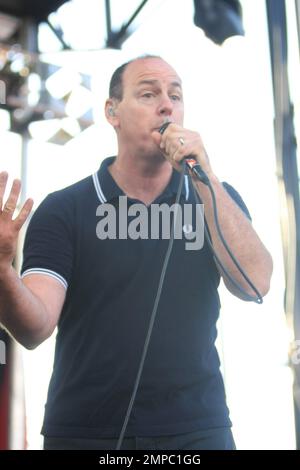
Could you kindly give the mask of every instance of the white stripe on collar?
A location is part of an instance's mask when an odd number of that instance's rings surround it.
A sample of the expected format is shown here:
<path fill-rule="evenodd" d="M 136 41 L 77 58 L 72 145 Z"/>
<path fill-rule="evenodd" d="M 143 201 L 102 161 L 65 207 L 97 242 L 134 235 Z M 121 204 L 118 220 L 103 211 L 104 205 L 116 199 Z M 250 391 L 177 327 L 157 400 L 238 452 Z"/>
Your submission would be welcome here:
<path fill-rule="evenodd" d="M 104 203 L 108 201 L 106 199 L 101 188 L 100 182 L 99 181 L 98 174 L 97 172 L 92 175 L 92 176 L 96 192 L 101 203 Z M 184 176 L 185 180 L 185 188 L 186 198 L 185 196 L 186 201 L 188 200 L 189 196 L 189 179 L 188 175 L 186 175 Z"/>
<path fill-rule="evenodd" d="M 96 192 L 101 203 L 103 203 L 107 202 L 107 201 L 102 191 L 99 180 L 97 172 L 96 174 L 95 172 L 92 176 Z"/>

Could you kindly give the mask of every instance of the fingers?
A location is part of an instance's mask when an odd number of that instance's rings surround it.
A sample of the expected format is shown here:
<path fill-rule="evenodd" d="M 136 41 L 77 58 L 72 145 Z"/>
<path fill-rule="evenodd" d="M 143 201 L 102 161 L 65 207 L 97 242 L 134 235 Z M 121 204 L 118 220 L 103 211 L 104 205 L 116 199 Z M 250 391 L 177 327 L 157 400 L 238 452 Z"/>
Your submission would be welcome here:
<path fill-rule="evenodd" d="M 3 199 L 8 179 L 8 174 L 5 172 L 0 172 L 0 214 L 4 219 L 11 220 L 13 216 L 14 212 L 16 208 L 21 189 L 21 184 L 20 180 L 16 179 L 13 182 L 11 190 L 7 200 L 3 206 Z M 33 205 L 33 199 L 28 199 L 23 206 L 19 214 L 13 222 L 15 228 L 19 231 L 23 225 L 30 213 L 32 209 Z"/>
<path fill-rule="evenodd" d="M 15 228 L 16 228 L 18 232 L 22 227 L 29 215 L 33 207 L 34 202 L 33 201 L 32 199 L 28 199 L 23 206 L 19 214 L 14 221 Z"/>
<path fill-rule="evenodd" d="M 157 146 L 161 146 L 160 145 L 162 137 L 162 135 L 157 131 L 153 131 L 152 134 L 152 136 Z"/>
<path fill-rule="evenodd" d="M 155 141 L 159 146 L 161 151 L 166 158 L 177 171 L 182 171 L 182 161 L 186 156 L 191 156 L 197 160 L 206 173 L 212 173 L 212 169 L 200 135 L 198 132 L 192 131 L 184 128 L 180 125 L 173 123 L 172 123 L 165 129 L 159 142 L 159 136 L 153 135 Z"/>
<path fill-rule="evenodd" d="M 154 131 L 152 134 L 154 140 L 157 145 L 160 149 L 162 153 L 178 171 L 181 171 L 181 167 L 180 164 L 176 163 L 175 157 L 176 157 L 177 152 L 176 150 L 173 154 L 169 153 L 171 152 L 169 146 L 166 150 L 166 145 L 164 140 L 163 142 L 162 140 L 162 136 L 158 131 Z M 179 161 L 181 160 L 180 158 Z"/>
<path fill-rule="evenodd" d="M 163 134 L 160 145 L 160 149 L 166 156 L 175 169 L 181 169 L 181 162 L 185 156 L 192 155 L 197 160 L 206 171 L 210 171 L 210 164 L 201 138 L 199 133 L 183 128 L 177 124 L 171 123 Z"/>
<path fill-rule="evenodd" d="M 12 218 L 14 212 L 16 208 L 17 203 L 20 193 L 21 188 L 21 184 L 20 180 L 14 180 L 12 186 L 12 187 L 8 198 L 2 209 L 2 215 L 6 218 Z"/>
<path fill-rule="evenodd" d="M 186 140 L 183 136 L 187 131 L 178 126 L 174 124 L 170 124 L 170 126 L 166 130 L 163 135 L 160 143 L 160 147 L 161 151 L 165 154 L 170 162 L 177 170 L 181 169 L 180 163 L 183 158 L 189 154 L 188 152 L 189 148 L 186 144 Z"/>
<path fill-rule="evenodd" d="M 185 154 L 186 147 L 185 142 L 186 140 L 183 135 L 190 131 L 188 131 L 179 126 L 175 124 L 170 124 L 163 134 L 160 145 L 161 150 L 162 150 L 168 155 L 171 160 L 175 160 L 179 161 Z"/>
<path fill-rule="evenodd" d="M 8 173 L 6 172 L 1 172 L 0 175 L 0 212 L 2 209 L 3 199 L 5 190 L 6 188 L 8 177 Z"/>

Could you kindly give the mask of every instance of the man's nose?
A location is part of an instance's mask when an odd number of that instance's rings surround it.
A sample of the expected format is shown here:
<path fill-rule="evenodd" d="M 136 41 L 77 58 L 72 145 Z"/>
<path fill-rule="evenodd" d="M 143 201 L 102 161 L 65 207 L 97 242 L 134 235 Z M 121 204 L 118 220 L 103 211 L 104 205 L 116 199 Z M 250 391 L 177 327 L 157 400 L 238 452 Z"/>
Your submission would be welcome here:
<path fill-rule="evenodd" d="M 169 96 L 163 96 L 161 99 L 160 104 L 159 102 L 158 113 L 161 115 L 169 115 L 172 113 L 173 109 L 173 103 L 170 98 Z"/>

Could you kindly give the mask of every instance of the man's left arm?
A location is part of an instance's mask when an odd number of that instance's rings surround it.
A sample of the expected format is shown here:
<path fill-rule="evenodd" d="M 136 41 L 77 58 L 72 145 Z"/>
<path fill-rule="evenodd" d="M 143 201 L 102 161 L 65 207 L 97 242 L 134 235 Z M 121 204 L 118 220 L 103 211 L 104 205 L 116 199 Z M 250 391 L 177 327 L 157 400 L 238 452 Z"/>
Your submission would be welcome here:
<path fill-rule="evenodd" d="M 177 170 L 182 171 L 181 162 L 184 157 L 190 155 L 195 157 L 207 175 L 215 193 L 220 227 L 224 237 L 233 254 L 248 277 L 262 296 L 266 295 L 269 289 L 273 266 L 272 259 L 270 254 L 258 236 L 247 217 L 227 192 L 213 171 L 199 133 L 186 129 L 172 122 L 162 135 L 157 137 L 156 140 L 163 154 Z M 217 233 L 213 212 L 212 198 L 208 187 L 193 176 L 193 183 L 204 205 L 204 212 L 209 229 L 214 249 L 222 263 L 239 285 L 250 295 L 255 296 L 254 292 L 242 276 L 225 249 Z M 226 286 L 233 294 L 242 299 L 247 300 L 239 291 L 220 271 Z"/>
<path fill-rule="evenodd" d="M 219 223 L 222 233 L 228 245 L 238 262 L 257 289 L 262 296 L 266 295 L 269 289 L 273 266 L 272 259 L 270 254 L 258 236 L 249 219 L 229 194 L 215 175 L 210 174 L 210 181 L 216 197 Z M 239 285 L 250 295 L 254 296 L 255 294 L 235 265 L 228 254 L 217 232 L 213 211 L 212 199 L 209 188 L 201 182 L 197 181 L 193 177 L 193 183 L 204 205 L 204 210 L 205 216 L 209 229 L 214 249 L 216 253 L 226 268 Z M 222 276 L 225 284 L 229 291 L 238 297 L 244 299 L 243 295 L 239 291 L 220 270 Z"/>

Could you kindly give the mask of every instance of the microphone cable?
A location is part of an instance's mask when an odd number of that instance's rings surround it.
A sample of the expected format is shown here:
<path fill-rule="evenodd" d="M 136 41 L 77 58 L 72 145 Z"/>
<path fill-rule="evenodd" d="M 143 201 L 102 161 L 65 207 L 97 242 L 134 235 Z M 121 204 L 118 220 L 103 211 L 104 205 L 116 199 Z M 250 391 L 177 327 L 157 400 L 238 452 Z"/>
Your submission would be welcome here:
<path fill-rule="evenodd" d="M 161 295 L 166 273 L 174 241 L 174 230 L 176 226 L 178 209 L 179 201 L 182 190 L 184 177 L 184 172 L 182 172 L 175 201 L 175 208 L 170 238 L 167 249 L 162 268 L 159 282 L 155 298 L 154 304 L 149 323 L 149 325 L 146 337 L 140 362 L 132 393 L 126 414 L 120 434 L 117 444 L 116 450 L 120 450 L 126 430 L 140 381 L 148 349 L 153 328 Z"/>
<path fill-rule="evenodd" d="M 197 172 L 193 171 L 197 176 L 199 180 L 208 186 L 212 198 L 214 219 L 218 235 L 226 251 L 237 268 L 250 287 L 255 292 L 256 296 L 250 296 L 231 275 L 225 267 L 216 253 L 213 247 L 206 220 L 204 222 L 204 230 L 205 238 L 211 250 L 216 263 L 219 265 L 222 271 L 233 285 L 243 294 L 245 300 L 253 301 L 259 304 L 264 303 L 261 295 L 255 286 L 246 274 L 233 254 L 226 241 L 222 232 L 219 222 L 216 199 L 214 191 L 209 179 L 198 163 L 194 164 L 195 160 L 193 159 L 185 159 L 184 173 L 188 175 L 187 168 L 192 169 L 189 160 L 193 160 L 194 168 L 198 167 Z M 193 182 L 192 181 L 192 186 L 195 199 L 202 203 L 199 195 L 195 189 Z"/>

